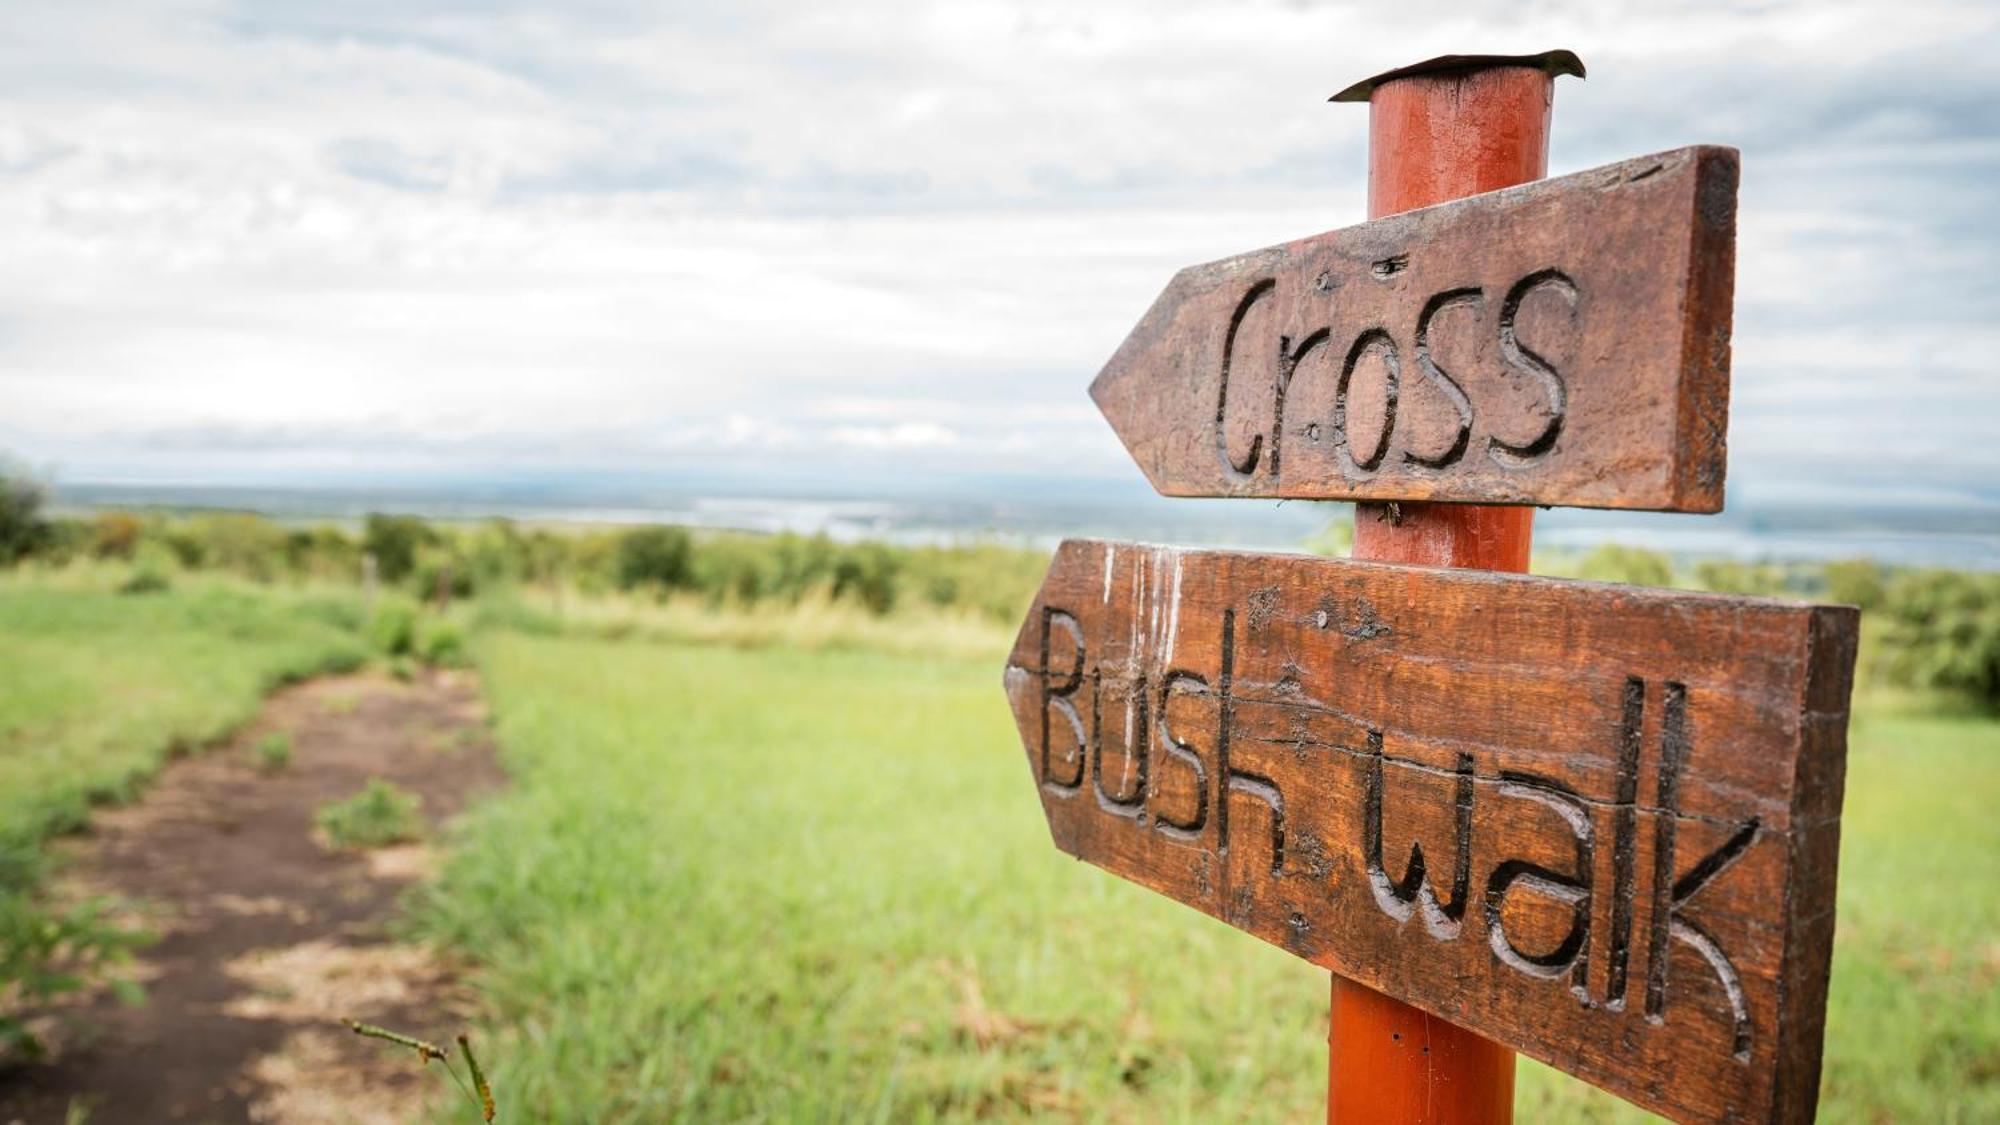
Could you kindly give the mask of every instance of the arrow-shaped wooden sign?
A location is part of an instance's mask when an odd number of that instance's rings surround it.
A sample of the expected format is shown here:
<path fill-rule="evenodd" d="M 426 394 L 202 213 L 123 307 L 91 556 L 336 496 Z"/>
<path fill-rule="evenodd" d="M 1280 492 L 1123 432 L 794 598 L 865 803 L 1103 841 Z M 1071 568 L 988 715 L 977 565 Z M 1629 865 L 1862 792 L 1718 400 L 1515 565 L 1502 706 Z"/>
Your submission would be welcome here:
<path fill-rule="evenodd" d="M 1456 501 L 1714 512 L 1723 504 L 1737 173 L 1734 149 L 1694 146 L 1414 211 L 1185 270 L 1177 275 L 1099 375 L 1090 393 L 1156 489 L 1165 495 Z"/>
<path fill-rule="evenodd" d="M 1846 720 L 1858 615 L 1850 608 L 1334 560 L 1069 541 L 1061 546 L 1009 659 L 1006 687 L 1054 840 L 1060 848 L 1357 980 L 1680 1120 L 1809 1121 L 1815 1105 L 1833 910 Z"/>

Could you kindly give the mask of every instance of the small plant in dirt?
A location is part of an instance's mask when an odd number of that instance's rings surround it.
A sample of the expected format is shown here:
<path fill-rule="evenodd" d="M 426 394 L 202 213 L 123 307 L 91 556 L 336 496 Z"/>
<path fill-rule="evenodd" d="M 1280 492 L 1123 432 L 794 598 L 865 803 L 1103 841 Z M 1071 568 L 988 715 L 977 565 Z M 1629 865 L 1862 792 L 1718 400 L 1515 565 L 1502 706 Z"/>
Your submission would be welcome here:
<path fill-rule="evenodd" d="M 268 772 L 279 772 L 289 767 L 293 758 L 293 744 L 290 735 L 280 730 L 264 734 L 254 746 L 254 756 L 258 766 Z"/>
<path fill-rule="evenodd" d="M 344 850 L 376 848 L 419 839 L 423 834 L 424 824 L 420 814 L 421 798 L 381 778 L 372 778 L 361 792 L 351 798 L 323 806 L 315 815 L 315 822 L 335 848 Z"/>
<path fill-rule="evenodd" d="M 396 681 L 408 683 L 415 679 L 417 668 L 416 662 L 405 656 L 400 656 L 391 660 L 388 666 L 389 673 Z"/>
<path fill-rule="evenodd" d="M 490 1123 L 496 1119 L 497 1106 L 490 1084 L 471 1047 L 467 1033 L 457 1036 L 459 1051 L 465 1062 L 466 1075 L 461 1077 L 449 1051 L 432 1043 L 380 1027 L 351 1020 L 342 1020 L 343 1024 L 359 1036 L 380 1040 L 414 1052 L 423 1066 L 434 1060 L 442 1063 L 445 1071 L 466 1097 L 482 1121 Z"/>
<path fill-rule="evenodd" d="M 112 970 L 130 962 L 132 951 L 154 940 L 151 933 L 119 925 L 110 915 L 110 903 L 100 898 L 59 909 L 32 901 L 25 894 L 0 890 L 0 1002 L 0 1065 L 11 1056 L 38 1059 L 46 1049 L 21 1014 L 42 1007 L 55 998 L 105 980 L 120 998 L 132 1003 L 143 1001 L 143 990 L 134 982 L 106 976 Z"/>

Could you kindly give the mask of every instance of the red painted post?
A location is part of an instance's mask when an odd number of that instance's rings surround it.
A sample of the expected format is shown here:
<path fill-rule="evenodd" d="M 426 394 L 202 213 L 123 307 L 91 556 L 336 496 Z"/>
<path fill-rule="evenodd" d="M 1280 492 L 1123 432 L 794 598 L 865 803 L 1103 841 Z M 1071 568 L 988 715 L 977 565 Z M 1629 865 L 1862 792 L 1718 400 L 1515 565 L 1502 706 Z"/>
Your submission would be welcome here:
<path fill-rule="evenodd" d="M 1329 1125 L 1507 1125 L 1512 1121 L 1515 1057 L 1511 1050 L 1396 999 L 1336 975 L 1332 977 L 1327 1114 Z"/>
<path fill-rule="evenodd" d="M 1367 99 L 1370 105 L 1369 218 L 1375 218 L 1544 177 L 1554 73 L 1581 73 L 1572 55 L 1563 62 L 1547 57 L 1508 60 L 1466 59 L 1441 69 L 1411 68 L 1338 97 L 1343 100 Z M 1362 985 L 1332 977 L 1327 1115 L 1329 1125 L 1502 1125 L 1512 1122 L 1515 1059 L 1512 1050 Z M 1434 504 L 1357 504 L 1353 558 L 1377 561 L 1520 572 L 1528 571 L 1533 508 Z"/>

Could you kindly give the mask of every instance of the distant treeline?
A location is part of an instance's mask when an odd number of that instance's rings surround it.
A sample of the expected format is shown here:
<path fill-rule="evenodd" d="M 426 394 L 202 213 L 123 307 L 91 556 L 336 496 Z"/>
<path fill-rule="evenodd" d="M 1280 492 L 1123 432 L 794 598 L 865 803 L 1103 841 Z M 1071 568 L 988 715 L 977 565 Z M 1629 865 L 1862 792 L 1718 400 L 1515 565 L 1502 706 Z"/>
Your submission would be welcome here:
<path fill-rule="evenodd" d="M 228 512 L 177 515 L 108 511 L 82 517 L 0 519 L 0 565 L 27 558 L 58 565 L 81 559 L 122 560 L 164 580 L 176 571 L 221 571 L 259 582 L 311 580 L 361 582 L 371 556 L 378 582 L 429 599 L 442 590 L 454 599 L 520 586 L 565 587 L 587 594 L 693 595 L 728 604 L 795 603 L 814 596 L 857 605 L 877 614 L 918 607 L 964 610 L 1006 622 L 1026 609 L 1047 563 L 1042 552 L 991 544 L 904 548 L 878 542 L 840 543 L 823 536 L 712 531 L 660 525 L 553 529 L 495 519 L 474 523 L 440 523 L 409 516 L 370 514 L 357 529 L 335 525 L 291 526 L 255 514 Z"/>
<path fill-rule="evenodd" d="M 131 562 L 134 589 L 156 588 L 183 570 L 222 571 L 260 582 L 312 580 L 359 582 L 371 555 L 379 583 L 428 599 L 443 591 L 457 599 L 521 586 L 645 597 L 692 597 L 720 605 L 748 606 L 828 599 L 880 615 L 929 609 L 967 613 L 1012 626 L 1028 606 L 1048 562 L 1043 551 L 989 544 L 910 548 L 877 542 L 839 543 L 822 536 L 721 532 L 660 525 L 566 529 L 525 526 L 499 519 L 475 523 L 439 523 L 408 516 L 369 514 L 359 527 L 286 525 L 255 514 L 226 512 L 174 515 L 109 511 L 82 517 L 46 517 L 39 487 L 23 477 L 0 477 L 0 567 L 26 558 L 57 566 L 81 558 Z M 1839 602 L 1861 606 L 1867 623 L 1866 673 L 1892 684 L 1953 690 L 2000 707 L 2000 573 L 1888 567 L 1862 559 L 1825 563 L 1753 563 L 1709 559 L 1680 570 L 1660 552 L 1607 544 L 1588 554 L 1537 559 L 1537 570 L 1594 580 Z"/>

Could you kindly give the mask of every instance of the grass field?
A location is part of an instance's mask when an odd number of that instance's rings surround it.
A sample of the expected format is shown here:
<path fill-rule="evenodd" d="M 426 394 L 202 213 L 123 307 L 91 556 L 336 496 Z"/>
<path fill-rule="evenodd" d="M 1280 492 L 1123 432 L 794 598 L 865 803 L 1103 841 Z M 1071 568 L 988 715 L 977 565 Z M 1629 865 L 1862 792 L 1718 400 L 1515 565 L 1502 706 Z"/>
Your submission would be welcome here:
<path fill-rule="evenodd" d="M 233 582 L 184 579 L 172 589 L 139 594 L 117 593 L 123 570 L 81 568 L 55 579 L 22 574 L 0 580 L 0 857 L 19 857 L 46 835 L 80 826 L 91 802 L 124 797 L 170 753 L 216 739 L 254 713 L 267 691 L 282 683 L 361 662 L 359 598 L 260 589 Z M 20 882 L 0 874 L 0 892 Z"/>
<path fill-rule="evenodd" d="M 498 634 L 480 647 L 513 787 L 471 820 L 441 889 L 420 909 L 421 924 L 477 958 L 494 1078 L 522 1118 L 570 1120 L 909 1120 L 1046 1113 L 1109 1120 L 1303 1120 L 1323 1112 L 1325 980 L 1321 973 L 1198 914 L 1063 857 L 1050 845 L 998 687 L 998 659 L 581 640 Z M 1854 726 L 1823 1121 L 2000 1121 L 2000 820 L 2000 724 L 1918 699 L 1867 698 Z M 1643 1115 L 1570 1079 L 1524 1062 L 1519 1100 L 1522 1121 L 1642 1121 Z"/>
<path fill-rule="evenodd" d="M 1244 1104 L 1291 1116 L 1318 1098 L 1324 1000 L 1314 972 L 1181 908 L 1059 858 L 1024 787 L 993 661 L 496 638 L 484 650 L 506 760 L 516 783 L 477 817 L 427 921 L 484 963 L 477 986 L 493 1007 L 491 1066 L 526 1118 L 572 1120 L 894 1120 L 1067 1109 L 1125 1117 L 1213 1117 Z"/>
<path fill-rule="evenodd" d="M 1049 843 L 998 686 L 1002 632 L 970 621 L 885 620 L 857 633 L 833 606 L 801 614 L 718 614 L 675 603 L 625 621 L 609 609 L 571 606 L 562 625 L 496 613 L 475 643 L 514 784 L 466 822 L 442 884 L 413 903 L 415 925 L 474 958 L 490 1067 L 514 1120 L 895 1120 L 1040 1115 L 1115 1120 L 1297 1120 L 1317 1117 L 1323 1094 L 1325 982 L 1321 972 L 1187 909 L 1063 857 Z M 1868 694 L 1860 699 L 1853 728 L 1824 1121 L 2000 1121 L 2000 817 L 2000 723 L 1927 697 Z M 0 841 L 22 848 L 78 822 L 92 799 L 125 795 L 175 747 L 200 745 L 243 721 L 275 683 L 364 658 L 356 599 L 181 577 L 170 591 L 121 596 L 115 570 L 0 579 Z M 1521 1066 L 1522 1121 L 1637 1121 L 1644 1115 L 1543 1067 Z"/>

